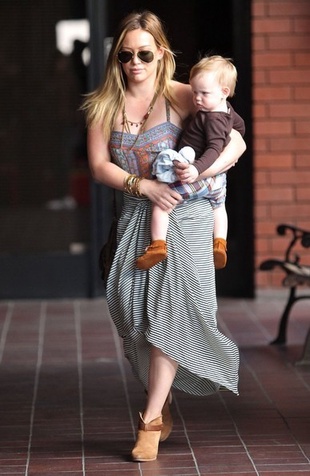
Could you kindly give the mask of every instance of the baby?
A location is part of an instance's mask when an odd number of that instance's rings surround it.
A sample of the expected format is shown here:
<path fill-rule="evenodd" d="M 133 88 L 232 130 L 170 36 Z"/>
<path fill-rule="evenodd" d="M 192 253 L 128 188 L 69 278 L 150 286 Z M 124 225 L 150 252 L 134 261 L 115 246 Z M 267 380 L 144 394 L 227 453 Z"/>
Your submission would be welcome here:
<path fill-rule="evenodd" d="M 209 199 L 214 211 L 214 263 L 216 269 L 225 268 L 227 260 L 227 233 L 228 223 L 225 205 L 226 195 L 226 172 L 219 174 L 212 178 L 204 179 L 198 177 L 213 164 L 230 140 L 230 133 L 232 128 L 244 135 L 245 131 L 244 121 L 226 100 L 234 95 L 237 78 L 237 72 L 235 67 L 229 59 L 218 56 L 205 57 L 191 69 L 190 78 L 194 103 L 198 107 L 198 112 L 182 135 L 179 152 L 169 149 L 159 153 L 153 164 L 153 173 L 159 181 L 166 182 L 182 196 L 183 200 L 190 200 L 203 197 Z M 157 205 L 153 205 L 151 223 L 151 243 L 146 249 L 143 255 L 136 260 L 137 269 L 145 270 L 164 260 L 167 256 L 166 236 L 169 223 L 169 215 Z M 190 176 L 188 183 L 178 182 L 174 170 L 174 161 L 186 162 L 190 164 L 189 168 Z"/>

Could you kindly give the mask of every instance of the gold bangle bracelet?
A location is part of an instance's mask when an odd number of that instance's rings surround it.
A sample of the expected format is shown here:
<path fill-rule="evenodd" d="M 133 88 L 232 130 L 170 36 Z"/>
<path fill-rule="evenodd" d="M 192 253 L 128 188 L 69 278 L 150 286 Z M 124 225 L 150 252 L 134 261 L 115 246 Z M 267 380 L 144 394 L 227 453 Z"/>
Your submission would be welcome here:
<path fill-rule="evenodd" d="M 135 181 L 135 195 L 140 198 L 144 196 L 143 195 L 140 190 L 140 186 L 141 180 L 144 178 L 140 177 L 137 177 Z"/>
<path fill-rule="evenodd" d="M 143 197 L 143 194 L 141 194 L 140 189 L 140 183 L 142 179 L 142 177 L 138 177 L 137 175 L 133 174 L 129 174 L 124 180 L 124 191 L 136 197 Z"/>

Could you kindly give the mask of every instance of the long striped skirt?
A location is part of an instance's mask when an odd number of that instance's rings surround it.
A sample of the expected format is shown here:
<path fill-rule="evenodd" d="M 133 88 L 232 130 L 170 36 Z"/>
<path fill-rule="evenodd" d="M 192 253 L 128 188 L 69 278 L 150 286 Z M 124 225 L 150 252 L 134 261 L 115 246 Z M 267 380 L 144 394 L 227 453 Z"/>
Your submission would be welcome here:
<path fill-rule="evenodd" d="M 217 307 L 213 258 L 213 213 L 209 201 L 205 199 L 194 200 L 177 206 L 169 216 L 169 227 L 167 237 L 168 258 L 147 271 L 138 270 L 135 265 L 136 258 L 142 254 L 146 246 L 150 244 L 150 230 L 151 204 L 149 200 L 133 198 L 125 193 L 123 210 L 118 225 L 118 246 L 108 280 L 107 289 L 107 298 L 110 314 L 123 341 L 125 355 L 132 367 L 134 373 L 144 386 L 148 388 L 148 375 L 150 347 L 155 345 L 179 364 L 173 387 L 194 395 L 209 395 L 223 387 L 238 394 L 238 380 L 239 354 L 236 345 L 218 330 L 216 317 Z"/>

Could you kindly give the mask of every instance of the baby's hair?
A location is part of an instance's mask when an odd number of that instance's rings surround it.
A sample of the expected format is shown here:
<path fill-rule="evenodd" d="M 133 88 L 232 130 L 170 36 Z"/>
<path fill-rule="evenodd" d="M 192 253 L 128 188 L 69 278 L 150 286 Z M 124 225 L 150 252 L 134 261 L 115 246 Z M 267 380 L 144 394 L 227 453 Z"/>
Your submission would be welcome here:
<path fill-rule="evenodd" d="M 201 73 L 206 72 L 215 72 L 217 80 L 222 87 L 227 87 L 231 90 L 229 95 L 231 98 L 234 94 L 237 81 L 237 72 L 236 68 L 232 62 L 232 59 L 223 57 L 218 55 L 214 55 L 212 56 L 208 56 L 203 58 L 197 63 L 193 66 L 190 72 L 190 81 L 196 76 Z"/>

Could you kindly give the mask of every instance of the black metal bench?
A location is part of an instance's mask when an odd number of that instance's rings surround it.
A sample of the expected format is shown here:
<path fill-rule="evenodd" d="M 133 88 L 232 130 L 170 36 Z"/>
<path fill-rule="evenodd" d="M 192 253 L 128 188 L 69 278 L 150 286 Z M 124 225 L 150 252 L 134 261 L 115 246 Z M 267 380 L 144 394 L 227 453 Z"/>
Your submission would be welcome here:
<path fill-rule="evenodd" d="M 265 271 L 270 271 L 276 268 L 282 269 L 285 274 L 282 285 L 289 288 L 289 295 L 282 315 L 280 321 L 277 338 L 270 343 L 273 344 L 286 344 L 287 325 L 291 309 L 295 302 L 302 299 L 310 299 L 310 292 L 305 294 L 297 294 L 297 288 L 302 285 L 306 286 L 310 286 L 310 266 L 301 264 L 300 257 L 296 252 L 295 246 L 298 244 L 305 248 L 310 248 L 310 231 L 302 229 L 292 225 L 284 224 L 280 224 L 277 228 L 277 233 L 282 236 L 288 234 L 291 236 L 283 259 L 269 259 L 262 262 L 259 269 Z M 310 361 L 310 330 L 306 339 L 303 361 Z"/>

